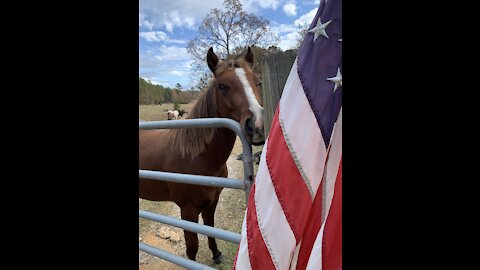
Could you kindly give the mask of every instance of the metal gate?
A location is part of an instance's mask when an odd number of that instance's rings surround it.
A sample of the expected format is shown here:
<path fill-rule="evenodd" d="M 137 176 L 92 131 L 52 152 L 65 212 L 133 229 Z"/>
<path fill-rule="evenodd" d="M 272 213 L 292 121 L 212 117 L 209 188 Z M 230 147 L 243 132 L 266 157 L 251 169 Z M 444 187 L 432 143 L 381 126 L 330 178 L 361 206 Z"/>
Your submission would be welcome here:
<path fill-rule="evenodd" d="M 241 130 L 239 123 L 233 120 L 225 118 L 203 118 L 197 119 L 162 121 L 139 122 L 139 130 L 163 129 L 184 128 L 228 128 L 235 132 L 240 138 L 242 144 L 243 150 L 244 180 L 237 179 L 176 173 L 146 170 L 139 170 L 139 178 L 173 182 L 191 184 L 240 189 L 245 191 L 247 202 L 251 187 L 253 183 L 253 167 L 252 148 Z M 141 210 L 139 210 L 139 217 L 181 228 L 185 230 L 202 234 L 219 239 L 239 244 L 241 239 L 240 234 L 196 223 Z M 191 269 L 215 269 L 210 267 L 188 259 L 165 251 L 143 243 L 139 243 L 139 250 L 140 250 L 186 268 Z"/>

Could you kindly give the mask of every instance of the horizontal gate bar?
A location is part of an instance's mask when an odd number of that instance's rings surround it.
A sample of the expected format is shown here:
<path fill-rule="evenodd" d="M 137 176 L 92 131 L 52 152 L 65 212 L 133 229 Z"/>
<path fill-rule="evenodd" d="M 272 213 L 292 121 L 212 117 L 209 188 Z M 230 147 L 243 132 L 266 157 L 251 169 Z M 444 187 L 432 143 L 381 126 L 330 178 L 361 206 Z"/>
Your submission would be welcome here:
<path fill-rule="evenodd" d="M 245 190 L 246 186 L 244 180 L 238 179 L 227 178 L 210 176 L 194 175 L 190 174 L 174 173 L 146 170 L 139 170 L 139 178 L 173 182 L 190 184 L 203 185 L 208 186 L 221 187 Z"/>
<path fill-rule="evenodd" d="M 217 228 L 200 224 L 197 223 L 170 217 L 142 210 L 139 210 L 139 217 L 148 219 L 156 221 L 161 223 L 170 225 L 184 229 L 188 231 L 194 232 L 202 234 L 219 239 L 239 244 L 241 240 L 241 234 L 235 233 Z"/>
<path fill-rule="evenodd" d="M 164 121 L 153 121 L 139 122 L 139 129 L 142 130 L 161 129 L 184 128 L 216 128 L 225 127 L 231 129 L 239 135 L 242 140 L 247 138 L 243 136 L 239 123 L 231 119 L 225 118 L 197 118 L 195 119 L 176 120 Z"/>
<path fill-rule="evenodd" d="M 143 243 L 139 243 L 139 250 L 140 250 L 163 259 L 171 262 L 175 264 L 179 265 L 188 269 L 201 270 L 215 270 L 215 268 L 212 268 L 206 265 L 201 264 L 199 263 L 171 253 L 161 250 L 149 245 Z"/>
<path fill-rule="evenodd" d="M 231 129 L 238 135 L 241 141 L 243 150 L 243 156 L 242 160 L 244 164 L 244 188 L 242 188 L 246 193 L 246 201 L 248 202 L 249 193 L 254 180 L 253 158 L 252 151 L 252 147 L 243 133 L 239 123 L 231 119 L 225 118 L 198 118 L 196 119 L 192 119 L 164 121 L 155 121 L 139 122 L 139 129 L 142 130 L 163 129 L 182 128 L 217 128 L 222 127 Z"/>

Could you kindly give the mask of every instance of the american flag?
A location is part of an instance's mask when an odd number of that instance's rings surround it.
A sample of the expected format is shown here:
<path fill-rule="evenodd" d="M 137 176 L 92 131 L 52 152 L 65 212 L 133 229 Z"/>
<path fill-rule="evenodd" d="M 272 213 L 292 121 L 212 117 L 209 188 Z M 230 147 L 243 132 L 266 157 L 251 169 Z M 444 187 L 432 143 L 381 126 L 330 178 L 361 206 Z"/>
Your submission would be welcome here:
<path fill-rule="evenodd" d="M 325 270 L 342 269 L 342 77 L 342 0 L 327 0 L 321 2 L 291 70 L 275 113 L 271 129 L 263 150 L 256 178 L 250 194 L 242 228 L 242 238 L 236 255 L 234 269 L 321 269 Z"/>

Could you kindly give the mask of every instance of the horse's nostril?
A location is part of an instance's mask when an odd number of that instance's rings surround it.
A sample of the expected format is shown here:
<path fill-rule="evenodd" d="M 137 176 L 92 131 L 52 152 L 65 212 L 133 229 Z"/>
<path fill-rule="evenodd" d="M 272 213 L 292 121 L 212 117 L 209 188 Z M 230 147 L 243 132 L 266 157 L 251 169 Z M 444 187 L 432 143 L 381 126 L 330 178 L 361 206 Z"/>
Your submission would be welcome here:
<path fill-rule="evenodd" d="M 250 135 L 252 134 L 254 130 L 254 126 L 253 123 L 252 118 L 248 118 L 247 120 L 246 118 L 245 125 L 245 132 Z"/>

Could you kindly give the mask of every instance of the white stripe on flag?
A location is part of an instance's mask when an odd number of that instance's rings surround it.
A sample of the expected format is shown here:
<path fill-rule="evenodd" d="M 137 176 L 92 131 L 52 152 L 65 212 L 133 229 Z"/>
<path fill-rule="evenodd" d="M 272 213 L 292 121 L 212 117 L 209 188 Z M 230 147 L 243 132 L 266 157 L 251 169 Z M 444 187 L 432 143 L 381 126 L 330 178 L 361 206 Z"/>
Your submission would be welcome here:
<path fill-rule="evenodd" d="M 331 205 L 334 192 L 334 189 L 341 157 L 342 157 L 342 108 L 340 108 L 338 118 L 333 130 L 331 143 L 329 155 L 326 167 L 326 173 L 325 184 L 326 188 L 325 205 L 325 209 L 322 221 L 322 227 L 324 222 Z"/>
<path fill-rule="evenodd" d="M 291 264 L 290 269 L 291 270 L 295 270 L 297 266 L 298 259 L 299 253 L 299 251 L 301 247 L 302 242 L 301 240 L 295 249 Z"/>
<path fill-rule="evenodd" d="M 332 143 L 326 167 L 326 179 L 324 184 L 327 184 L 326 193 L 324 195 L 326 207 L 323 214 L 324 218 L 323 217 L 321 228 L 314 243 L 307 266 L 307 270 L 313 269 L 317 270 L 322 269 L 322 248 L 323 234 L 326 222 L 334 193 L 335 182 L 337 177 L 342 155 L 342 109 L 341 107 L 337 121 L 332 134 Z"/>
<path fill-rule="evenodd" d="M 315 242 L 313 246 L 309 260 L 307 265 L 306 270 L 322 270 L 322 238 L 325 225 L 325 222 L 321 227 L 318 234 Z"/>
<path fill-rule="evenodd" d="M 236 267 L 234 268 L 241 270 L 248 270 L 252 269 L 249 258 L 248 254 L 248 244 L 246 228 L 246 222 L 247 216 L 246 218 L 247 211 L 245 211 L 245 214 L 242 227 L 241 234 L 242 236 L 241 241 L 239 245 L 239 249 L 237 254 Z"/>
<path fill-rule="evenodd" d="M 297 60 L 295 60 L 284 88 L 279 104 L 280 107 L 279 116 L 280 121 L 284 124 L 284 132 L 287 136 L 290 144 L 295 154 L 295 158 L 298 159 L 304 174 L 309 179 L 303 179 L 309 182 L 313 195 L 315 195 L 322 179 L 326 155 L 326 149 L 321 131 L 305 94 L 300 80 L 298 75 L 297 66 Z"/>
<path fill-rule="evenodd" d="M 246 229 L 246 227 L 247 211 L 245 211 L 244 219 L 243 221 L 241 233 L 242 236 L 241 241 L 239 245 L 239 249 L 237 253 L 236 269 L 243 270 L 247 270 L 252 269 L 250 262 L 249 254 L 248 249 L 248 237 Z M 266 146 L 262 152 L 260 160 L 264 160 L 262 161 L 265 162 Z M 268 136 L 265 142 L 265 145 L 268 145 Z"/>
<path fill-rule="evenodd" d="M 256 210 L 259 228 L 265 243 L 272 259 L 273 263 L 277 269 L 288 269 L 296 242 L 295 237 L 286 218 L 275 191 L 266 162 L 266 154 L 269 149 L 265 148 L 262 153 L 260 162 L 264 166 L 259 166 L 255 182 L 256 187 L 254 196 L 255 200 Z"/>

